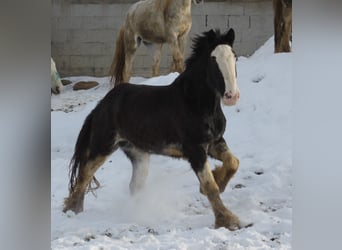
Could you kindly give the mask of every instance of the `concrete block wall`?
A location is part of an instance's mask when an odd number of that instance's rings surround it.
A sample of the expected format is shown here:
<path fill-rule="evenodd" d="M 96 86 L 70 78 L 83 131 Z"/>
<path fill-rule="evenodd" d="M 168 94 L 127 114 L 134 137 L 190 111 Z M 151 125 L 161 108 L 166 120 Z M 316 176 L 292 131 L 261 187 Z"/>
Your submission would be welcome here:
<path fill-rule="evenodd" d="M 110 66 L 113 58 L 116 37 L 128 9 L 136 0 L 52 0 L 52 10 L 51 23 L 52 27 L 51 42 L 51 54 L 62 77 L 82 75 L 95 76 L 108 76 Z M 249 56 L 267 40 L 273 35 L 273 17 L 272 0 L 204 0 L 204 4 L 192 5 L 192 25 L 186 50 L 186 56 L 190 54 L 191 39 L 195 35 L 213 28 L 218 28 L 225 32 L 230 26 L 236 30 L 236 37 L 234 49 L 238 55 Z M 150 77 L 151 73 L 152 58 L 147 48 L 141 46 L 137 51 L 133 66 L 133 75 Z M 172 58 L 168 46 L 164 44 L 161 62 L 161 74 L 168 73 Z"/>

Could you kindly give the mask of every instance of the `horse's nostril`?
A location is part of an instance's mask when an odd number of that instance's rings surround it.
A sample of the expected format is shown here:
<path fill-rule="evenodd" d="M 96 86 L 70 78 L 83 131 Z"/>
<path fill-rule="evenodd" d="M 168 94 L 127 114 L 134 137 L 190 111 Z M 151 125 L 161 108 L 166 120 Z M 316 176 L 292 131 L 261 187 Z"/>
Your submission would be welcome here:
<path fill-rule="evenodd" d="M 225 96 L 227 99 L 231 99 L 232 97 L 232 95 L 230 95 L 227 93 L 226 92 Z"/>

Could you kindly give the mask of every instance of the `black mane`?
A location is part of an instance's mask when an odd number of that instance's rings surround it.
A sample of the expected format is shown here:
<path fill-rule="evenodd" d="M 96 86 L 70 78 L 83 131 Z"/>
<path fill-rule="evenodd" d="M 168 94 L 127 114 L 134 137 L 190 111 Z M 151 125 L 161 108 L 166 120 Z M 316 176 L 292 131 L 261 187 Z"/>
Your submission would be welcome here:
<path fill-rule="evenodd" d="M 232 47 L 233 47 L 233 43 L 234 42 L 225 40 L 225 39 L 228 34 L 228 32 L 221 34 L 220 30 L 218 29 L 213 30 L 212 28 L 212 30 L 204 32 L 200 35 L 195 36 L 192 40 L 193 43 L 191 49 L 192 47 L 192 52 L 190 56 L 186 61 L 186 67 L 189 67 L 195 62 L 200 58 L 198 57 L 204 56 L 208 57 L 210 54 L 214 49 L 214 48 L 220 44 L 227 44 Z"/>

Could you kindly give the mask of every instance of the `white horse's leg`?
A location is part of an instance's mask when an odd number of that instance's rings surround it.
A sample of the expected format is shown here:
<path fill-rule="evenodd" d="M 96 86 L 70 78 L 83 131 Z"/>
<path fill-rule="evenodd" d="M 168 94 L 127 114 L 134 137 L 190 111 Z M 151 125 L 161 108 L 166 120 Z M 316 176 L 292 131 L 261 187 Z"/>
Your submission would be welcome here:
<path fill-rule="evenodd" d="M 163 44 L 154 44 L 150 46 L 149 45 L 149 49 L 151 54 L 153 58 L 152 72 L 152 76 L 159 76 L 160 74 L 160 69 L 161 53 Z"/>
<path fill-rule="evenodd" d="M 177 38 L 176 35 L 172 36 L 169 42 L 172 53 L 173 58 L 173 62 L 171 67 L 171 71 L 174 72 L 178 72 L 180 73 L 184 71 L 184 55 L 181 50 L 179 44 L 178 38 Z"/>
<path fill-rule="evenodd" d="M 149 170 L 149 163 L 150 155 L 148 154 L 144 154 L 139 157 L 133 164 L 133 170 L 131 179 L 130 184 L 130 191 L 133 195 L 136 193 L 144 187 Z"/>
<path fill-rule="evenodd" d="M 185 33 L 181 36 L 178 37 L 178 43 L 181 54 L 182 53 L 184 59 L 185 49 L 187 43 L 188 33 L 190 32 L 187 32 Z"/>
<path fill-rule="evenodd" d="M 130 187 L 130 191 L 132 195 L 133 195 L 143 188 L 145 184 L 146 179 L 148 175 L 149 169 L 150 154 L 141 151 L 135 148 L 123 148 L 123 150 L 132 163 L 132 175 L 129 187 Z"/>
<path fill-rule="evenodd" d="M 125 65 L 123 73 L 123 82 L 129 82 L 131 76 L 133 59 L 134 59 L 134 55 L 138 47 L 138 44 L 137 39 L 132 31 L 129 31 L 131 30 L 127 28 L 127 29 L 125 32 Z"/>

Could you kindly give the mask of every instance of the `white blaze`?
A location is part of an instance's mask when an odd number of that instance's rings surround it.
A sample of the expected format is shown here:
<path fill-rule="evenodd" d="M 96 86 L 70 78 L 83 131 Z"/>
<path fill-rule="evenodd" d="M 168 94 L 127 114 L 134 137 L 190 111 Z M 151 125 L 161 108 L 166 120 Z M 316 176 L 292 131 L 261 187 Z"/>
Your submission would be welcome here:
<path fill-rule="evenodd" d="M 219 45 L 212 51 L 211 56 L 215 57 L 219 68 L 223 76 L 225 84 L 226 90 L 225 88 L 225 93 L 230 94 L 228 95 L 234 96 L 237 94 L 238 90 L 236 79 L 236 59 L 231 47 L 228 45 Z"/>

